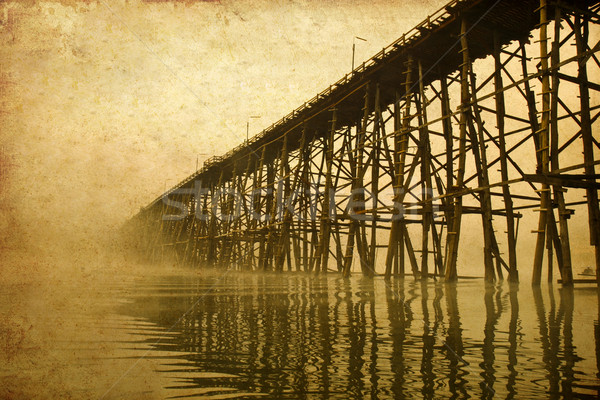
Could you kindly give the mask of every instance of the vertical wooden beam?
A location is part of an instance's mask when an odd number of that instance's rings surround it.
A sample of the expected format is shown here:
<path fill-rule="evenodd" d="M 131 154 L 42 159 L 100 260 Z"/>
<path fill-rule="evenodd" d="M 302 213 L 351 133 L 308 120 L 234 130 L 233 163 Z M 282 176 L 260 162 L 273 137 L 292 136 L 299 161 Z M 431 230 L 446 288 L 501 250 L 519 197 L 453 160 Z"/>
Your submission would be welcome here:
<path fill-rule="evenodd" d="M 371 235 L 370 250 L 368 256 L 369 264 L 373 270 L 372 273 L 374 274 L 376 267 L 377 239 L 377 225 L 379 217 L 377 212 L 379 195 L 379 159 L 382 155 L 381 150 L 381 130 L 384 123 L 382 119 L 380 93 L 380 84 L 377 82 L 375 91 L 374 112 L 373 132 L 371 136 L 372 147 L 371 152 L 371 197 L 372 201 L 371 226 Z"/>
<path fill-rule="evenodd" d="M 540 45 L 540 61 L 543 74 L 541 78 L 542 84 L 542 91 L 541 95 L 542 99 L 541 124 L 537 133 L 539 146 L 536 150 L 540 156 L 539 158 L 538 173 L 545 174 L 549 173 L 549 135 L 550 101 L 550 79 L 548 71 L 547 28 L 548 23 L 547 16 L 547 0 L 540 0 L 540 37 L 539 41 Z M 540 192 L 540 202 L 539 217 L 533 268 L 532 285 L 540 285 L 547 223 L 551 205 L 550 202 L 550 187 L 546 184 L 542 184 Z"/>
<path fill-rule="evenodd" d="M 318 139 L 318 131 L 315 131 L 313 138 L 313 145 L 310 159 L 308 160 L 309 178 L 309 184 L 311 188 L 314 184 L 315 193 L 310 193 L 309 208 L 310 206 L 310 229 L 311 237 L 308 243 L 309 249 L 309 258 L 308 271 L 314 271 L 316 264 L 316 260 L 320 258 L 317 253 L 319 242 L 317 219 L 318 201 L 321 177 L 321 173 L 324 169 L 325 152 L 324 148 L 320 153 L 320 165 L 313 170 L 313 166 L 315 166 L 313 159 L 319 155 L 318 145 L 315 143 Z M 314 178 L 316 174 L 317 176 L 316 182 Z"/>
<path fill-rule="evenodd" d="M 302 167 L 302 180 L 303 184 L 302 187 L 300 203 L 302 218 L 302 222 L 300 226 L 302 234 L 302 267 L 304 271 L 308 271 L 310 267 L 309 264 L 309 245 L 310 241 L 308 237 L 309 212 L 310 204 L 310 183 L 309 179 L 310 163 L 310 152 L 313 144 L 309 141 L 307 147 L 303 149 L 303 152 L 301 157 Z M 304 134 L 306 134 L 306 127 L 304 127 Z"/>
<path fill-rule="evenodd" d="M 334 139 L 337 122 L 337 110 L 333 108 L 332 113 L 331 127 L 324 141 L 324 152 L 326 168 L 325 174 L 325 183 L 324 194 L 322 202 L 321 216 L 320 237 L 319 241 L 320 249 L 320 259 L 318 263 L 322 272 L 327 272 L 329 256 L 329 250 L 331 227 L 331 220 L 333 217 L 332 207 L 335 208 L 335 199 L 332 200 L 333 188 L 332 175 L 333 153 Z"/>
<path fill-rule="evenodd" d="M 265 222 L 263 236 L 266 236 L 265 241 L 265 252 L 264 254 L 262 270 L 267 271 L 272 271 L 273 267 L 274 245 L 276 241 L 277 232 L 277 228 L 275 223 L 276 219 L 276 211 L 277 205 L 276 198 L 275 181 L 277 168 L 276 163 L 277 159 L 267 164 L 267 180 L 266 184 L 267 189 L 266 198 L 266 209 L 267 217 Z"/>
<path fill-rule="evenodd" d="M 488 168 L 483 122 L 480 112 L 476 92 L 477 88 L 475 75 L 470 66 L 469 70 L 472 102 L 472 115 L 468 116 L 467 120 L 471 141 L 477 175 L 478 184 L 480 188 L 484 188 L 480 192 L 480 199 L 484 246 L 484 257 L 485 281 L 492 282 L 496 279 L 494 269 L 493 257 L 495 240 L 492 219 L 492 207 L 489 186 L 489 179 Z M 475 121 L 475 126 L 473 123 L 473 118 Z"/>
<path fill-rule="evenodd" d="M 307 145 L 306 140 L 306 130 L 303 128 L 296 166 L 292 193 L 294 197 L 293 203 L 289 205 L 295 210 L 290 212 L 292 213 L 291 218 L 293 229 L 292 241 L 295 265 L 294 267 L 296 271 L 300 271 L 302 263 L 302 254 L 300 245 L 300 241 L 302 225 L 301 216 L 302 211 L 301 206 L 302 196 L 299 192 L 299 188 L 303 188 L 302 180 L 303 162 L 305 149 Z M 296 218 L 294 222 L 294 217 Z"/>
<path fill-rule="evenodd" d="M 581 130 L 583 143 L 584 167 L 585 174 L 591 176 L 595 175 L 594 157 L 590 112 L 589 89 L 589 84 L 587 70 L 587 58 L 582 55 L 586 51 L 589 34 L 589 30 L 587 18 L 583 16 L 583 24 L 580 16 L 575 16 L 575 31 L 577 52 L 580 56 L 578 72 L 581 112 Z M 591 187 L 586 190 L 586 194 L 588 209 L 588 216 L 590 239 L 590 244 L 595 247 L 596 276 L 600 286 L 600 210 L 597 189 Z"/>
<path fill-rule="evenodd" d="M 363 113 L 358 134 L 358 144 L 356 149 L 357 153 L 357 173 L 355 190 L 358 190 L 355 197 L 356 201 L 358 205 L 356 209 L 359 217 L 355 220 L 358 226 L 356 240 L 357 238 L 357 247 L 360 263 L 362 273 L 366 276 L 373 276 L 374 272 L 369 255 L 366 237 L 366 228 L 365 197 L 364 193 L 365 191 L 363 178 L 366 171 L 366 166 L 364 160 L 364 156 L 368 124 L 371 106 L 370 99 L 372 91 L 370 82 L 366 87 L 365 91 L 364 100 Z"/>
<path fill-rule="evenodd" d="M 409 57 L 405 64 L 406 66 L 404 74 L 406 75 L 404 87 L 404 115 L 401 117 L 400 100 L 400 96 L 396 92 L 396 101 L 394 107 L 395 151 L 395 182 L 393 186 L 394 192 L 394 200 L 395 204 L 394 211 L 387 256 L 386 261 L 386 276 L 389 277 L 392 270 L 392 261 L 394 264 L 394 274 L 398 274 L 403 277 L 405 272 L 404 247 L 404 239 L 406 230 L 405 225 L 402 205 L 405 195 L 404 185 L 405 181 L 405 174 L 406 154 L 408 150 L 408 146 L 410 123 L 410 114 L 412 94 L 412 58 Z"/>
<path fill-rule="evenodd" d="M 429 275 L 428 261 L 429 255 L 429 233 L 432 223 L 433 216 L 432 207 L 432 185 L 430 168 L 431 158 L 431 150 L 429 140 L 429 132 L 426 107 L 427 100 L 425 95 L 423 71 L 421 59 L 418 62 L 419 84 L 419 95 L 417 103 L 417 109 L 419 128 L 419 151 L 421 159 L 420 167 L 421 183 L 422 221 L 421 279 L 427 279 Z"/>
<path fill-rule="evenodd" d="M 442 77 L 440 81 L 441 89 L 440 95 L 442 120 L 442 125 L 445 142 L 446 162 L 446 192 L 450 192 L 454 184 L 454 157 L 453 142 L 454 142 L 452 126 L 452 111 L 450 105 L 450 98 L 448 89 L 448 85 L 446 77 Z M 453 220 L 453 216 L 452 197 L 446 197 L 443 201 L 447 232 L 451 231 Z M 448 246 L 446 246 L 446 252 L 440 272 L 444 270 L 448 256 Z"/>
<path fill-rule="evenodd" d="M 258 241 L 259 245 L 258 252 L 258 258 L 255 269 L 260 270 L 264 269 L 264 260 L 266 256 L 265 241 L 265 235 L 262 231 L 262 227 L 263 223 L 257 219 L 262 216 L 262 204 L 263 202 L 262 197 L 263 177 L 265 166 L 265 162 L 266 148 L 263 146 L 258 169 L 255 173 L 255 177 L 253 191 L 253 204 L 254 214 L 253 218 L 254 226 L 253 232 L 254 242 Z M 262 232 L 257 232 L 260 226 Z M 258 235 L 258 240 L 255 239 Z"/>
<path fill-rule="evenodd" d="M 501 50 L 500 41 L 496 30 L 494 33 L 494 50 L 495 70 L 494 79 L 496 114 L 496 123 L 497 127 L 500 156 L 501 178 L 502 182 L 507 182 L 509 178 L 508 173 L 505 133 L 505 110 L 504 87 L 502 77 L 502 63 L 500 58 Z M 508 184 L 503 184 L 502 189 L 505 210 L 506 214 L 509 274 L 507 279 L 511 282 L 518 282 L 518 276 L 516 250 L 515 223 L 512 198 Z"/>
<path fill-rule="evenodd" d="M 393 274 L 398 276 L 404 276 L 405 270 L 404 245 L 404 241 L 401 218 L 404 218 L 400 199 L 401 195 L 400 191 L 402 190 L 404 183 L 404 168 L 406 153 L 406 147 L 408 142 L 407 135 L 402 129 L 403 125 L 403 120 L 400 108 L 400 97 L 396 91 L 396 101 L 394 107 L 394 128 L 396 133 L 394 139 L 395 146 L 394 159 L 396 171 L 395 175 L 396 183 L 393 187 L 394 193 L 394 201 L 397 203 L 394 208 L 394 220 L 392 224 L 392 230 L 396 236 L 393 240 L 390 236 L 390 244 L 391 256 L 393 259 Z M 407 96 L 406 101 L 410 101 Z M 388 261 L 390 266 L 392 262 Z"/>
<path fill-rule="evenodd" d="M 350 204 L 353 205 L 355 198 L 355 191 L 358 187 L 359 178 L 358 165 L 360 156 L 362 159 L 362 153 L 359 153 L 360 141 L 358 132 L 362 129 L 359 122 L 356 126 L 357 135 L 352 135 L 352 130 L 349 128 L 346 134 L 348 137 L 348 151 L 350 159 L 349 164 L 351 175 L 351 191 Z M 350 277 L 354 253 L 355 241 L 358 244 L 359 239 L 355 236 L 360 235 L 358 222 L 352 214 L 356 211 L 349 206 L 347 210 L 349 221 L 349 231 L 347 237 L 347 241 L 346 250 L 344 256 L 344 264 L 343 277 Z M 352 137 L 356 137 L 356 149 L 352 148 Z"/>
<path fill-rule="evenodd" d="M 291 270 L 291 262 L 290 239 L 291 227 L 293 218 L 293 214 L 289 207 L 293 207 L 291 196 L 297 184 L 298 173 L 299 169 L 297 167 L 293 183 L 292 181 L 293 189 L 290 185 L 290 171 L 289 164 L 288 141 L 287 136 L 285 136 L 282 151 L 280 169 L 283 182 L 280 182 L 279 189 L 282 193 L 280 203 L 282 208 L 281 213 L 281 227 L 279 241 L 276 248 L 277 250 L 275 265 L 276 270 L 283 271 L 284 260 L 287 260 L 288 270 Z"/>
<path fill-rule="evenodd" d="M 350 219 L 350 224 L 348 238 L 348 244 L 346 249 L 344 269 L 344 276 L 349 276 L 352 262 L 352 256 L 354 248 L 354 241 L 356 241 L 360 264 L 362 273 L 367 276 L 373 276 L 373 266 L 369 264 L 369 255 L 366 241 L 365 212 L 365 201 L 363 179 L 365 168 L 363 157 L 366 139 L 366 132 L 368 121 L 370 106 L 370 85 L 366 85 L 363 110 L 362 116 L 357 124 L 356 147 L 352 151 L 356 154 L 352 163 L 355 168 L 351 168 L 352 176 L 352 190 L 348 212 Z"/>
<path fill-rule="evenodd" d="M 211 183 L 211 186 L 204 197 L 204 201 L 203 208 L 206 213 L 206 217 L 201 221 L 200 228 L 200 236 L 204 237 L 198 240 L 197 249 L 197 255 L 204 264 L 208 264 L 208 260 L 209 236 L 209 229 L 211 221 L 210 195 L 211 189 L 213 185 Z"/>
<path fill-rule="evenodd" d="M 459 142 L 459 154 L 458 161 L 456 185 L 448 189 L 449 192 L 459 190 L 463 186 L 466 158 L 467 113 L 470 101 L 468 78 L 470 62 L 468 50 L 467 33 L 467 20 L 463 15 L 461 23 L 461 51 L 462 55 L 461 76 L 461 98 Z M 454 206 L 452 228 L 447 233 L 448 256 L 446 260 L 445 277 L 446 281 L 453 281 L 457 280 L 457 264 L 459 237 L 461 228 L 462 210 L 462 197 L 459 195 L 454 197 L 453 196 Z"/>
<path fill-rule="evenodd" d="M 246 169 L 243 176 L 243 179 L 240 178 L 238 190 L 241 202 L 240 207 L 241 214 L 246 218 L 239 217 L 238 222 L 237 229 L 246 231 L 240 233 L 238 236 L 239 245 L 240 249 L 238 254 L 238 258 L 241 270 L 248 269 L 248 259 L 250 248 L 249 244 L 250 220 L 251 215 L 250 202 L 247 194 L 248 183 L 250 176 L 252 173 L 251 167 L 252 167 L 251 157 L 249 156 L 245 159 Z M 244 227 L 244 222 L 245 224 L 245 230 Z"/>
<path fill-rule="evenodd" d="M 278 233 L 273 239 L 274 243 L 273 247 L 274 251 L 273 262 L 273 268 L 275 271 L 282 272 L 286 256 L 285 250 L 286 246 L 285 242 L 288 240 L 288 249 L 289 247 L 289 233 L 287 229 L 288 225 L 284 204 L 285 200 L 289 194 L 289 179 L 288 175 L 289 171 L 287 167 L 288 160 L 287 143 L 289 138 L 285 134 L 280 152 L 279 163 L 279 180 L 277 181 L 276 198 L 274 221 L 279 226 Z"/>
<path fill-rule="evenodd" d="M 446 77 L 442 77 L 440 81 L 441 88 L 440 99 L 441 103 L 442 123 L 443 132 L 446 146 L 446 188 L 451 188 L 453 185 L 453 147 L 452 124 L 452 111 L 450 107 L 450 97 L 448 91 L 448 85 Z"/>
<path fill-rule="evenodd" d="M 560 80 L 558 74 L 558 66 L 560 62 L 560 52 L 561 6 L 555 6 L 554 30 L 554 37 L 551 52 L 552 79 L 551 94 L 550 131 L 550 165 L 552 173 L 560 169 L 559 160 L 559 129 L 558 125 L 559 91 L 559 86 Z M 552 235 L 560 241 L 560 249 L 557 254 L 563 285 L 573 285 L 573 280 L 569 233 L 567 220 L 570 215 L 566 208 L 564 193 L 565 191 L 561 185 L 553 185 L 554 200 L 558 207 L 558 213 L 560 236 L 556 235 Z M 548 222 L 553 225 L 555 232 L 556 226 L 554 221 Z M 547 257 L 551 258 L 550 253 Z M 548 275 L 551 276 L 550 270 Z"/>
<path fill-rule="evenodd" d="M 415 253 L 410 236 L 407 229 L 406 224 L 401 224 L 401 228 L 403 231 L 403 235 L 406 247 L 406 252 L 408 256 L 411 267 L 412 273 L 415 278 L 419 275 L 418 265 Z"/>
<path fill-rule="evenodd" d="M 548 283 L 551 283 L 553 279 L 553 249 L 552 245 L 553 243 L 552 239 L 553 239 L 551 231 L 552 231 L 552 226 L 551 228 L 549 221 L 548 224 L 546 239 L 547 259 L 547 279 Z M 550 210 L 551 214 L 554 211 Z"/>
<path fill-rule="evenodd" d="M 242 170 L 242 159 L 235 160 L 233 171 L 232 182 L 231 186 L 232 190 L 230 201 L 230 204 L 232 219 L 230 223 L 231 227 L 230 233 L 231 247 L 228 262 L 231 268 L 237 269 L 241 269 L 241 262 L 240 262 L 242 255 L 241 245 L 242 241 L 240 232 L 242 227 L 241 209 L 243 205 L 243 199 L 242 197 L 243 189 L 242 185 L 245 180 L 245 173 L 247 170 Z"/>
<path fill-rule="evenodd" d="M 231 194 L 230 191 L 235 188 L 235 182 L 237 178 L 236 170 L 237 164 L 235 160 L 232 171 L 232 176 L 228 181 L 223 184 L 220 195 L 222 199 L 220 200 L 221 216 L 221 232 L 220 232 L 222 247 L 220 259 L 220 264 L 225 268 L 232 268 L 231 260 L 234 243 L 232 233 L 234 229 L 234 215 L 235 200 Z"/>
<path fill-rule="evenodd" d="M 255 207 L 254 200 L 255 200 L 253 191 L 257 184 L 257 173 L 259 162 L 258 160 L 254 160 L 248 155 L 248 175 L 246 183 L 244 187 L 245 212 L 246 216 L 246 231 L 244 235 L 245 239 L 245 263 L 245 269 L 250 270 L 254 270 L 255 255 L 254 246 L 255 238 L 254 231 L 256 228 L 256 222 L 254 216 L 254 211 Z"/>
<path fill-rule="evenodd" d="M 219 190 L 222 186 L 224 175 L 222 170 L 218 182 L 218 183 L 215 187 L 214 183 L 211 188 L 211 202 L 209 222 L 208 236 L 208 240 L 207 263 L 212 266 L 217 262 L 218 258 L 217 254 L 218 250 L 218 239 L 215 238 L 217 230 L 217 216 L 215 212 L 215 195 Z M 216 199 L 217 202 L 220 199 Z"/>
<path fill-rule="evenodd" d="M 432 242 L 434 249 L 434 258 L 435 272 L 435 276 L 443 276 L 444 272 L 443 255 L 441 240 L 440 235 L 437 230 L 435 223 L 432 223 L 431 226 L 432 238 Z M 443 226 L 441 230 L 443 233 Z"/>
<path fill-rule="evenodd" d="M 385 277 L 388 278 L 392 275 L 393 268 L 394 275 L 398 274 L 398 269 L 393 267 L 398 266 L 399 248 L 401 243 L 399 240 L 399 232 L 400 228 L 398 219 L 401 218 L 400 211 L 396 205 L 393 208 L 392 220 L 388 245 L 388 249 L 386 257 L 386 264 Z M 400 145 L 400 124 L 399 97 L 398 92 L 396 92 L 394 107 L 394 152 L 393 156 L 394 162 L 394 180 L 393 184 L 394 196 L 394 202 L 398 204 L 399 191 L 402 185 L 400 180 L 403 172 L 400 168 L 400 154 L 401 150 Z"/>
<path fill-rule="evenodd" d="M 334 219 L 331 224 L 332 228 L 333 236 L 335 243 L 335 254 L 337 269 L 340 274 L 343 274 L 344 264 L 344 258 L 342 242 L 342 229 L 344 224 L 338 219 L 337 208 L 338 203 L 336 199 L 335 190 L 332 197 L 333 201 L 331 205 Z M 346 172 L 342 166 L 344 162 L 344 154 L 346 146 L 347 135 L 343 134 L 338 136 L 338 140 L 340 143 L 339 148 L 336 153 L 336 146 L 335 135 L 332 142 L 332 162 L 336 160 L 335 169 L 335 178 L 332 188 L 340 188 L 340 183 L 341 175 Z"/>
<path fill-rule="evenodd" d="M 190 263 L 189 262 L 192 251 L 194 244 L 194 240 L 195 232 L 197 228 L 197 218 L 195 212 L 191 212 L 191 222 L 189 225 L 187 232 L 187 237 L 185 242 L 185 246 L 183 250 L 182 265 L 186 265 Z M 190 209 L 195 211 L 198 198 L 195 196 L 193 196 L 193 200 L 191 201 L 191 205 Z"/>

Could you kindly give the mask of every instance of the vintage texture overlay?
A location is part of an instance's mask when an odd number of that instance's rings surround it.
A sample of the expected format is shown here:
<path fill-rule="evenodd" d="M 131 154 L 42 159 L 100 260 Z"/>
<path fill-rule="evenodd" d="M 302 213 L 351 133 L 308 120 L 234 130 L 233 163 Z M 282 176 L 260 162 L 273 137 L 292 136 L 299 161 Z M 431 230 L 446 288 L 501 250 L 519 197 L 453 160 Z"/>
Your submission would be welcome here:
<path fill-rule="evenodd" d="M 251 121 L 250 135 L 269 125 L 350 71 L 353 36 L 367 38 L 356 46 L 356 62 L 369 58 L 446 1 L 318 1 L 314 0 L 182 1 L 12 1 L 0 3 L 0 286 L 0 398 L 98 398 L 131 366 L 127 361 L 108 360 L 115 350 L 108 343 L 119 338 L 117 331 L 85 331 L 72 316 L 81 314 L 84 318 L 107 319 L 114 299 L 107 289 L 114 279 L 129 279 L 139 273 L 150 273 L 121 255 L 112 234 L 141 207 L 194 170 L 196 162 L 227 151 L 245 139 L 247 121 L 250 115 L 261 115 Z M 161 384 L 152 372 L 152 362 L 145 360 L 121 384 L 130 389 L 132 398 L 160 397 Z M 573 226 L 574 263 L 584 264 L 592 253 L 586 245 L 586 226 Z M 74 349 L 89 349 L 91 362 L 82 365 L 76 358 Z M 482 250 L 465 246 L 463 252 L 477 254 Z M 104 345 L 91 346 L 90 338 Z"/>

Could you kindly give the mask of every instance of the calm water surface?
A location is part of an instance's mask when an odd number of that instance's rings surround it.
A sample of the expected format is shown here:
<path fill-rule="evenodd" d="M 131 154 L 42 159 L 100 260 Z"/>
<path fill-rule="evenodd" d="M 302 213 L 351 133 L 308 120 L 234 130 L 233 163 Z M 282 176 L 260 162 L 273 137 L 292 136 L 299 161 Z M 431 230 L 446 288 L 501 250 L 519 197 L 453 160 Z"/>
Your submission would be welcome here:
<path fill-rule="evenodd" d="M 505 283 L 486 287 L 482 280 L 466 280 L 454 285 L 429 281 L 366 279 L 358 276 L 345 281 L 336 275 L 318 276 L 299 274 L 241 274 L 233 273 L 200 275 L 187 273 L 138 279 L 119 310 L 125 317 L 125 329 L 134 335 L 137 344 L 145 344 L 138 356 L 160 360 L 160 373 L 168 381 L 167 392 L 171 398 L 212 398 L 216 399 L 261 397 L 275 399 L 331 398 L 335 399 L 470 398 L 597 398 L 600 388 L 598 369 L 600 330 L 598 326 L 598 293 L 592 288 L 563 289 L 558 287 L 534 290 L 526 283 L 514 288 Z M 122 348 L 131 350 L 131 344 L 124 343 Z"/>

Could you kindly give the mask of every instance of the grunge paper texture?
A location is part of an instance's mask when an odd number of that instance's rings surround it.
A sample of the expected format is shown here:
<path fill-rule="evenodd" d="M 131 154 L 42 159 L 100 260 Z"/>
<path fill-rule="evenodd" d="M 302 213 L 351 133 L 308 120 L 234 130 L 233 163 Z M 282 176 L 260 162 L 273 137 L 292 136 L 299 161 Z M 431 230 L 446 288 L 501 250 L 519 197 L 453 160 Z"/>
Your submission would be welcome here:
<path fill-rule="evenodd" d="M 120 226 L 146 204 L 190 174 L 209 156 L 222 154 L 244 141 L 250 115 L 250 135 L 256 134 L 350 71 L 354 36 L 367 39 L 356 44 L 356 64 L 381 50 L 446 2 L 437 0 L 375 1 L 262 0 L 184 1 L 22 1 L 0 1 L 0 347 L 0 398 L 13 399 L 38 398 L 111 398 L 162 398 L 162 383 L 150 358 L 135 362 L 119 357 L 116 343 L 124 338 L 121 332 L 109 328 L 89 331 L 81 321 L 97 320 L 100 326 L 109 327 L 120 318 L 113 310 L 123 292 L 116 285 L 156 271 L 131 263 L 116 234 Z M 571 228 L 574 264 L 582 265 L 594 255 L 588 247 L 585 223 Z M 482 248 L 466 244 L 460 251 L 479 255 Z M 519 244 L 526 254 L 532 239 Z M 84 351 L 89 363 L 81 363 L 79 356 Z M 528 265 L 523 264 L 521 276 L 528 276 Z M 117 384 L 120 392 L 109 392 Z"/>

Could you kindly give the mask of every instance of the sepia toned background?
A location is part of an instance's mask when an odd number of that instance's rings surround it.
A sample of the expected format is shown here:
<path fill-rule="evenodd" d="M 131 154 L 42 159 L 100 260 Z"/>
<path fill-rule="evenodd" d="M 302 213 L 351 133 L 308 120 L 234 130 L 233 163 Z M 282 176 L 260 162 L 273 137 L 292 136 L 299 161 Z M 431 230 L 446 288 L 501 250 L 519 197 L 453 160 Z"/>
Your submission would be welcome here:
<path fill-rule="evenodd" d="M 0 285 L 1 371 L 0 398 L 51 398 L 70 393 L 75 398 L 94 397 L 117 379 L 118 360 L 83 367 L 70 364 L 71 354 L 59 345 L 91 336 L 114 337 L 114 332 L 82 332 L 75 322 L 62 317 L 82 308 L 100 320 L 113 300 L 103 287 L 116 276 L 123 280 L 140 273 L 154 273 L 128 263 L 113 235 L 129 217 L 167 188 L 194 172 L 197 162 L 224 152 L 245 140 L 248 117 L 261 115 L 250 121 L 250 135 L 255 134 L 351 70 L 353 36 L 368 39 L 356 42 L 356 63 L 369 58 L 446 2 L 437 0 L 319 1 L 315 0 L 135 1 L 18 1 L 0 2 Z M 574 229 L 574 262 L 583 265 L 590 256 L 584 222 Z M 151 393 L 161 389 L 150 373 L 129 376 L 131 387 L 146 386 Z M 461 251 L 478 255 L 482 248 L 466 244 Z M 151 360 L 137 367 L 151 372 Z M 528 257 L 525 242 L 520 249 Z"/>

